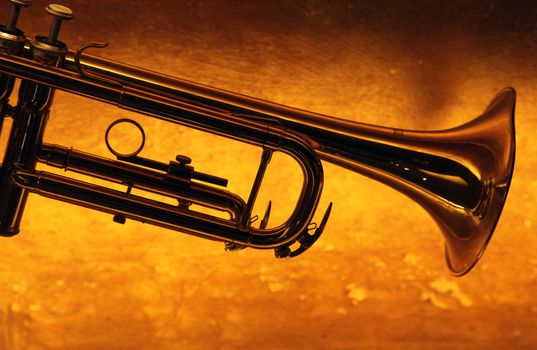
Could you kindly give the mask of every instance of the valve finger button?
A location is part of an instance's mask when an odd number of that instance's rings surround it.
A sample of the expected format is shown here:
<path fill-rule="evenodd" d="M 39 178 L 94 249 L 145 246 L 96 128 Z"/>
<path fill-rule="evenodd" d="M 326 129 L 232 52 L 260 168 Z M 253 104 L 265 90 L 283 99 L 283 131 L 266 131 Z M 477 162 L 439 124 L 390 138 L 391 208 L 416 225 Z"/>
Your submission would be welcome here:
<path fill-rule="evenodd" d="M 32 5 L 32 0 L 10 0 L 11 3 L 17 5 L 23 6 L 24 7 L 28 7 Z"/>
<path fill-rule="evenodd" d="M 31 6 L 32 2 L 32 0 L 10 0 L 11 3 L 20 5 L 26 7 Z"/>
<path fill-rule="evenodd" d="M 73 11 L 69 8 L 65 6 L 56 4 L 50 4 L 46 6 L 45 10 L 50 14 L 55 17 L 57 17 L 63 20 L 69 20 L 74 18 L 74 16 Z"/>

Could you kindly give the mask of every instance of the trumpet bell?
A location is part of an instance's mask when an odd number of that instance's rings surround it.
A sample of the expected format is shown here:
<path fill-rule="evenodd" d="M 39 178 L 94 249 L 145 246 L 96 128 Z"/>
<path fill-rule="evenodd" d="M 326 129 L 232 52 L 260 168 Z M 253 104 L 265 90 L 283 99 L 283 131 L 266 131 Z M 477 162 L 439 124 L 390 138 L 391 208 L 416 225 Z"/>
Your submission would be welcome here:
<path fill-rule="evenodd" d="M 453 142 L 465 143 L 470 142 L 474 146 L 470 148 L 468 159 L 470 168 L 479 169 L 479 178 L 483 188 L 480 201 L 474 208 L 463 208 L 442 202 L 433 202 L 437 205 L 429 204 L 428 211 L 440 227 L 444 235 L 446 243 L 446 260 L 451 271 L 456 275 L 462 275 L 469 271 L 477 262 L 485 250 L 497 223 L 506 200 L 513 172 L 515 159 L 515 138 L 514 115 L 516 96 L 514 89 L 506 89 L 494 99 L 483 114 L 467 124 L 451 130 Z"/>
<path fill-rule="evenodd" d="M 455 276 L 462 276 L 473 268 L 485 250 L 501 214 L 507 195 L 514 167 L 515 149 L 515 136 L 514 119 L 516 96 L 515 89 L 507 88 L 497 94 L 483 113 L 466 124 L 448 130 L 428 131 L 402 130 L 348 121 L 251 99 L 238 101 L 236 95 L 218 91 L 218 100 L 236 107 L 246 108 L 277 118 L 281 124 L 308 138 L 319 159 L 338 165 L 383 183 L 408 196 L 424 208 L 439 226 L 444 237 L 447 265 Z M 209 96 L 215 92 L 207 91 Z M 191 89 L 187 82 L 186 89 Z"/>
<path fill-rule="evenodd" d="M 331 125 L 324 125 L 325 129 L 312 131 L 311 127 L 303 127 L 298 124 L 292 126 L 304 133 L 314 134 L 318 144 L 317 153 L 320 158 L 381 182 L 408 196 L 420 205 L 430 214 L 441 230 L 445 239 L 447 262 L 452 274 L 460 276 L 471 270 L 483 253 L 498 221 L 506 198 L 514 166 L 515 146 L 514 115 L 516 95 L 512 88 L 506 88 L 495 97 L 482 115 L 465 124 L 448 130 L 426 131 L 399 130 L 358 123 L 350 124 L 344 121 L 331 119 Z"/>

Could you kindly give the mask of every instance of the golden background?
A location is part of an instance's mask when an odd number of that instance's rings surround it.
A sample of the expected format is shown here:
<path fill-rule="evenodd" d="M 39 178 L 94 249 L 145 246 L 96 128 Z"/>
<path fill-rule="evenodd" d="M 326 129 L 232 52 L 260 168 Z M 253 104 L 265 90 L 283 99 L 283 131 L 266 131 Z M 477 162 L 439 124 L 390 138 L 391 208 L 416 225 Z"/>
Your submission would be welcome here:
<path fill-rule="evenodd" d="M 61 38 L 74 49 L 88 41 L 110 41 L 112 46 L 98 53 L 109 58 L 261 98 L 351 120 L 407 129 L 439 129 L 458 125 L 480 114 L 498 90 L 509 85 L 517 88 L 517 163 L 508 201 L 490 246 L 478 266 L 464 278 L 453 278 L 444 263 L 441 234 L 424 210 L 394 190 L 325 162 L 325 187 L 318 216 L 331 200 L 335 207 L 324 235 L 312 249 L 294 260 L 276 260 L 271 251 L 224 252 L 221 244 L 130 221 L 124 226 L 112 223 L 112 216 L 35 196 L 29 200 L 19 236 L 0 239 L 0 349 L 317 349 L 392 348 L 531 349 L 537 341 L 537 244 L 535 210 L 537 191 L 535 129 L 537 125 L 537 5 L 531 1 L 272 1 L 252 2 L 227 0 L 193 1 L 78 0 L 62 2 L 74 9 L 76 18 L 63 26 Z M 191 156 L 196 169 L 231 179 L 228 188 L 246 198 L 258 163 L 260 151 L 239 143 L 134 115 L 146 130 L 148 141 L 142 154 L 167 162 L 180 152 Z M 114 119 L 132 114 L 64 93 L 58 93 L 44 140 L 108 157 L 103 139 L 106 126 Z M 283 221 L 300 186 L 299 168 L 283 156 L 274 158 L 255 212 L 261 215 L 269 199 L 274 200 L 273 224 Z M 47 34 L 50 19 L 43 11 L 46 2 L 35 0 L 32 8 L 22 13 L 20 26 L 28 35 Z M 8 1 L 0 1 L 1 21 L 7 16 Z"/>

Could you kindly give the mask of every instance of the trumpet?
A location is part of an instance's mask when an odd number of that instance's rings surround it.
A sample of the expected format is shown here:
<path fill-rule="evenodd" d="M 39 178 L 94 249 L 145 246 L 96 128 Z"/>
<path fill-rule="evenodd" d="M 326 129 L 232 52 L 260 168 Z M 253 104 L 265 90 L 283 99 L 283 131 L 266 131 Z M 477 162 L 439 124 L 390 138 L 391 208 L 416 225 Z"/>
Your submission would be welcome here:
<path fill-rule="evenodd" d="M 437 224 L 444 237 L 447 264 L 453 275 L 460 276 L 470 271 L 484 252 L 498 221 L 507 196 L 514 167 L 515 146 L 514 117 L 516 94 L 512 88 L 506 88 L 496 96 L 481 115 L 458 127 L 437 131 L 418 131 L 397 129 L 349 121 L 281 105 L 150 71 L 88 54 L 87 50 L 107 47 L 107 43 L 89 43 L 76 50 L 70 50 L 59 38 L 61 23 L 73 19 L 73 12 L 65 6 L 50 4 L 45 9 L 53 18 L 49 34 L 29 40 L 16 25 L 21 9 L 31 5 L 31 0 L 11 0 L 12 6 L 6 25 L 0 27 L 0 128 L 5 118 L 14 119 L 0 172 L 0 236 L 12 236 L 18 233 L 28 195 L 32 193 L 111 214 L 115 222 L 124 223 L 128 219 L 151 224 L 224 243 L 227 250 L 250 248 L 274 250 L 276 257 L 295 257 L 310 248 L 323 233 L 332 208 L 331 202 L 318 225 L 312 222 L 324 186 L 322 161 L 332 163 L 380 182 L 406 195 L 425 209 Z M 226 190 L 227 179 L 196 171 L 187 156 L 177 156 L 175 160 L 165 163 L 139 156 L 146 135 L 138 123 L 130 119 L 119 119 L 111 124 L 105 134 L 106 144 L 116 159 L 106 158 L 59 145 L 42 142 L 56 89 L 82 96 L 137 113 L 218 135 L 262 148 L 261 159 L 249 196 L 245 199 Z M 282 152 L 293 158 L 301 168 L 303 176 L 302 188 L 296 205 L 289 218 L 280 226 L 268 227 L 271 205 L 257 225 L 251 214 L 273 152 Z M 142 145 L 132 153 L 117 152 L 108 141 L 109 131 L 120 123 L 131 123 L 143 136 Z M 36 169 L 39 163 L 124 185 L 128 188 L 123 191 Z M 166 196 L 177 201 L 175 205 L 131 193 L 135 188 Z M 17 105 L 9 104 L 16 80 L 20 80 Z M 204 208 L 223 212 L 223 216 L 211 215 Z"/>

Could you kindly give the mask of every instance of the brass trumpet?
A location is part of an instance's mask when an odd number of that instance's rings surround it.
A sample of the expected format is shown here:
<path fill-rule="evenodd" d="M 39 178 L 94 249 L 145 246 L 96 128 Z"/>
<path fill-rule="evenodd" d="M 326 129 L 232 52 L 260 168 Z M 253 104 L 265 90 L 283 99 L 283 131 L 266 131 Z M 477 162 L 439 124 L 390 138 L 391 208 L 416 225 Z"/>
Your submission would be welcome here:
<path fill-rule="evenodd" d="M 28 40 L 16 24 L 21 7 L 31 5 L 31 0 L 11 0 L 13 7 L 6 25 L 0 27 L 0 121 L 7 117 L 14 119 L 0 174 L 0 235 L 8 236 L 17 235 L 28 194 L 32 193 L 110 213 L 119 224 L 131 219 L 223 242 L 229 251 L 248 247 L 274 250 L 277 257 L 295 257 L 311 247 L 323 231 L 331 210 L 331 203 L 318 226 L 311 223 L 324 185 L 321 160 L 333 163 L 381 182 L 405 194 L 423 207 L 437 223 L 445 238 L 447 262 L 452 274 L 463 275 L 473 267 L 484 251 L 499 218 L 506 198 L 514 166 L 515 145 L 514 122 L 515 90 L 508 88 L 499 93 L 480 116 L 461 126 L 443 131 L 415 131 L 395 129 L 348 121 L 297 109 L 159 74 L 85 53 L 86 49 L 103 47 L 107 44 L 91 43 L 74 52 L 58 39 L 62 21 L 74 18 L 71 9 L 58 5 L 48 5 L 46 10 L 54 19 L 48 35 Z M 112 160 L 62 146 L 44 143 L 42 139 L 56 89 L 83 96 L 139 113 L 262 147 L 262 157 L 249 197 L 245 200 L 223 189 L 228 180 L 213 175 L 195 172 L 188 157 L 180 156 L 166 164 L 138 156 L 140 149 L 130 154 L 122 154 L 109 147 L 117 160 Z M 271 156 L 275 151 L 284 152 L 296 160 L 302 169 L 304 180 L 298 202 L 289 219 L 279 227 L 267 228 L 270 206 L 259 224 L 253 225 L 252 210 Z M 125 192 L 36 169 L 37 162 L 126 185 Z M 178 205 L 172 205 L 130 193 L 134 187 L 177 199 Z M 229 218 L 218 217 L 192 208 L 191 203 L 227 213 Z M 13 106 L 8 102 L 16 79 L 21 79 L 17 104 Z M 118 120 L 108 130 L 121 121 L 143 129 L 133 120 Z"/>

